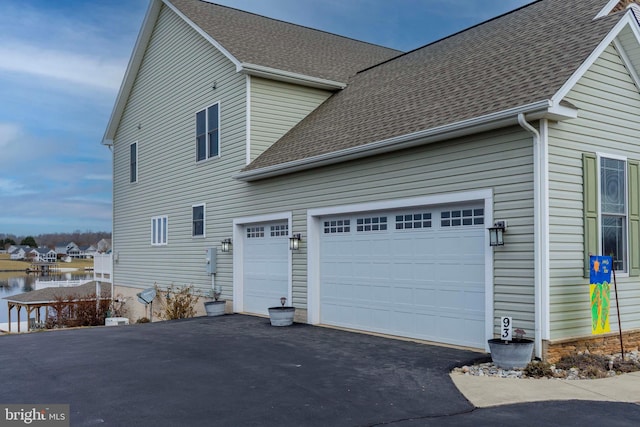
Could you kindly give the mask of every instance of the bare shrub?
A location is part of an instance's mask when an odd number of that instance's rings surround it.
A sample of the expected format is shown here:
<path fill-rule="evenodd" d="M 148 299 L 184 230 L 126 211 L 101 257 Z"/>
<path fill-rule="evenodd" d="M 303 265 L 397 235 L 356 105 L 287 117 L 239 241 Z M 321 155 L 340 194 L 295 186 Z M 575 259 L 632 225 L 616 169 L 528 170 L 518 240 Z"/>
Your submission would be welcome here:
<path fill-rule="evenodd" d="M 180 288 L 176 287 L 172 284 L 166 291 L 162 291 L 156 286 L 156 290 L 160 297 L 161 310 L 155 313 L 157 316 L 165 320 L 170 320 L 194 317 L 196 313 L 195 306 L 200 298 L 195 294 L 193 285 L 185 286 Z"/>

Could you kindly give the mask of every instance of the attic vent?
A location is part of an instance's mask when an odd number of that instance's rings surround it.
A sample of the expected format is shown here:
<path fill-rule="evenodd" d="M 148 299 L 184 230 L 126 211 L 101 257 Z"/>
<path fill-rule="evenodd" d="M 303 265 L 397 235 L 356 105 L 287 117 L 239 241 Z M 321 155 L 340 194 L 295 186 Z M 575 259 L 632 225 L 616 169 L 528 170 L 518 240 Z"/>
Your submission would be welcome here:
<path fill-rule="evenodd" d="M 617 3 L 617 4 L 611 11 L 610 13 L 613 13 L 625 10 L 628 7 L 633 4 L 638 5 L 640 5 L 640 1 L 630 0 L 622 0 Z"/>

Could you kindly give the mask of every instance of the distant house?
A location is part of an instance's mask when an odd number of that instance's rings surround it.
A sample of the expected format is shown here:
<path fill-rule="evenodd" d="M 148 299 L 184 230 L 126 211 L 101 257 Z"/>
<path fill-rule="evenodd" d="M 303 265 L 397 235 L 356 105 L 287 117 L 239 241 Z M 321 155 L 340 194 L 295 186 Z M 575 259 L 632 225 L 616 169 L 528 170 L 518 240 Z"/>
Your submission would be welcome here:
<path fill-rule="evenodd" d="M 101 239 L 100 241 L 95 244 L 95 245 L 97 252 L 101 253 L 105 253 L 111 249 L 111 239 Z"/>
<path fill-rule="evenodd" d="M 27 253 L 26 251 L 25 257 L 37 262 L 55 262 L 57 257 L 57 253 L 53 250 L 48 248 L 31 248 Z"/>
<path fill-rule="evenodd" d="M 78 247 L 79 253 L 79 257 L 82 258 L 92 258 L 97 252 L 96 248 L 92 245 L 87 245 L 89 246 L 80 246 Z"/>
<path fill-rule="evenodd" d="M 12 246 L 13 250 L 10 251 L 10 259 L 13 260 L 22 260 L 26 258 L 26 256 L 27 252 L 31 250 L 32 248 L 28 246 Z"/>
<path fill-rule="evenodd" d="M 55 245 L 55 252 L 59 255 L 66 255 L 72 258 L 80 258 L 80 250 L 77 244 L 71 241 L 72 242 L 60 242 Z"/>

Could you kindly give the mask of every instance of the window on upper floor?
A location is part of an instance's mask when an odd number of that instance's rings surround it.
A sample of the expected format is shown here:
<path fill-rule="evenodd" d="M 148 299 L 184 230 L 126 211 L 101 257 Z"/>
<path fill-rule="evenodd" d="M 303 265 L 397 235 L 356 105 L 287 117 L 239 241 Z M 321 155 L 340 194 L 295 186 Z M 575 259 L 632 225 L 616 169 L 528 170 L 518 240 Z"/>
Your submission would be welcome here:
<path fill-rule="evenodd" d="M 599 192 L 600 200 L 600 246 L 602 255 L 611 255 L 613 259 L 613 265 L 616 271 L 627 271 L 627 187 L 626 160 L 604 157 L 600 157 L 599 166 L 600 188 Z"/>
<path fill-rule="evenodd" d="M 219 122 L 220 104 L 217 103 L 209 107 L 196 113 L 196 160 L 200 161 L 219 156 L 220 152 L 220 131 Z"/>
<path fill-rule="evenodd" d="M 130 156 L 129 160 L 130 172 L 130 182 L 133 183 L 137 182 L 138 178 L 138 151 L 137 142 L 133 142 L 135 143 L 130 144 Z"/>
<path fill-rule="evenodd" d="M 159 216 L 151 218 L 151 243 L 153 246 L 166 245 L 168 241 L 168 216 Z"/>
<path fill-rule="evenodd" d="M 205 204 L 197 205 L 192 206 L 192 237 L 205 237 Z"/>

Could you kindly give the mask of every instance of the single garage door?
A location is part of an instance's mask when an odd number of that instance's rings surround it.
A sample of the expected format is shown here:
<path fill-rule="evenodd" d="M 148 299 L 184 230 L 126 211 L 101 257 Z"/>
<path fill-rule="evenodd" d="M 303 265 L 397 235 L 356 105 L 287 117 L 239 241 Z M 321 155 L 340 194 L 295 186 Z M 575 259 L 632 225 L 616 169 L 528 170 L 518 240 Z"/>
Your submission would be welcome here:
<path fill-rule="evenodd" d="M 363 330 L 480 348 L 485 347 L 485 295 L 484 272 L 485 240 L 484 210 L 481 204 L 401 209 L 396 211 L 340 215 L 321 219 L 320 304 L 321 323 Z"/>
<path fill-rule="evenodd" d="M 244 285 L 243 290 L 244 312 L 268 315 L 268 307 L 280 306 L 280 297 L 288 297 L 288 223 L 283 223 L 248 224 L 244 229 L 243 262 Z"/>

